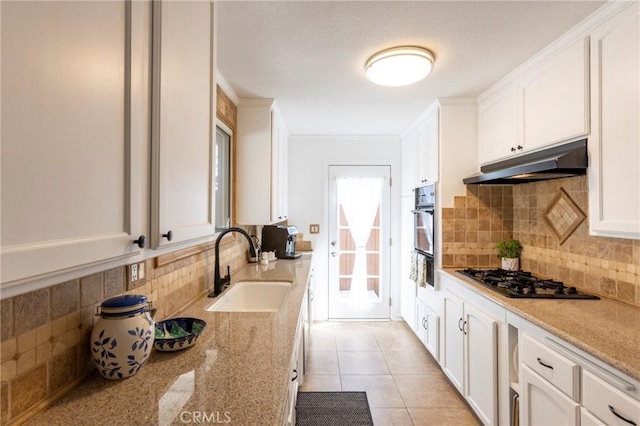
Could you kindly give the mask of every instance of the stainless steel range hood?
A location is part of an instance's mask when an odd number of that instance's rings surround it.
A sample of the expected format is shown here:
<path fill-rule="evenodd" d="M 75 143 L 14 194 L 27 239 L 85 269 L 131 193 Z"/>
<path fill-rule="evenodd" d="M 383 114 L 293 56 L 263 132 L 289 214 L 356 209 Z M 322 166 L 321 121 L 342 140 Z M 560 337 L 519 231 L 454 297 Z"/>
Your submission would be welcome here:
<path fill-rule="evenodd" d="M 585 175 L 588 162 L 587 149 L 587 140 L 584 139 L 559 146 L 486 165 L 481 167 L 481 173 L 463 179 L 464 184 L 479 184 L 496 185 L 519 184 L 566 177 Z"/>

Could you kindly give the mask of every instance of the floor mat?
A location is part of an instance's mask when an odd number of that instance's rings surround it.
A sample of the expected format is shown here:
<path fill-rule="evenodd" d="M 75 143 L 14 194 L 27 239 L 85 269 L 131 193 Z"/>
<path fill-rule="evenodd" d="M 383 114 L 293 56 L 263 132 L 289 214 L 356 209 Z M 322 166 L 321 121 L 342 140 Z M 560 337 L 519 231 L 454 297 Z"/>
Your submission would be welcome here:
<path fill-rule="evenodd" d="M 296 413 L 296 425 L 301 426 L 373 426 L 373 422 L 366 392 L 299 392 L 297 396 Z"/>

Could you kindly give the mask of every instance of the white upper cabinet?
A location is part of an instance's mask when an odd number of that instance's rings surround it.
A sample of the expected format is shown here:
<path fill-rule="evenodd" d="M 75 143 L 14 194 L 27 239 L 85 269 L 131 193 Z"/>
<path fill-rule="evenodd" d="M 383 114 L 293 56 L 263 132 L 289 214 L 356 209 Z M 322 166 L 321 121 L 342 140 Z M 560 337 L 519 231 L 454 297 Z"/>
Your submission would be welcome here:
<path fill-rule="evenodd" d="M 413 129 L 402 138 L 402 195 L 404 196 L 413 195 L 412 191 L 415 189 L 416 185 L 417 174 L 416 170 L 417 162 L 418 133 L 418 129 Z"/>
<path fill-rule="evenodd" d="M 415 188 L 423 185 L 429 182 L 437 182 L 439 177 L 439 133 L 440 129 L 439 122 L 439 107 L 435 103 L 418 121 L 407 134 L 403 137 L 402 154 L 403 169 L 402 180 L 403 195 L 407 195 Z"/>
<path fill-rule="evenodd" d="M 586 135 L 588 131 L 588 90 L 589 80 L 588 76 L 589 50 L 588 38 L 584 37 L 574 42 L 532 69 L 520 82 L 522 103 L 523 148 L 527 151 Z"/>
<path fill-rule="evenodd" d="M 287 197 L 288 187 L 287 182 L 288 160 L 288 132 L 273 99 L 242 99 L 238 107 L 238 122 L 236 156 L 237 178 L 236 195 L 236 222 L 245 225 L 263 225 L 285 221 L 287 217 Z"/>
<path fill-rule="evenodd" d="M 143 74 L 141 58 L 148 57 L 147 39 L 139 39 L 140 31 L 127 27 L 140 25 L 139 5 L 121 1 L 103 2 L 3 2 L 1 6 L 2 70 L 2 134 L 1 180 L 2 184 L 2 285 L 3 291 L 32 277 L 45 277 L 57 272 L 108 259 L 126 258 L 138 254 L 141 250 L 133 241 L 141 234 L 141 144 L 148 126 L 139 113 L 148 93 L 135 77 Z"/>
<path fill-rule="evenodd" d="M 516 83 L 511 85 L 480 100 L 478 105 L 479 123 L 479 156 L 480 163 L 487 163 L 491 161 L 513 155 L 521 152 L 522 146 L 519 142 L 518 117 L 518 92 Z"/>
<path fill-rule="evenodd" d="M 479 97 L 478 117 L 479 121 L 479 160 L 482 165 L 574 139 L 589 134 L 589 42 L 588 37 L 582 37 L 549 56 L 535 61 L 515 77 L 511 77 L 500 87 L 489 91 Z"/>
<path fill-rule="evenodd" d="M 591 32 L 591 101 L 592 131 L 588 146 L 590 159 L 588 172 L 589 186 L 590 232 L 594 235 L 640 239 L 640 191 L 638 187 L 640 180 L 640 128 L 637 121 L 640 116 L 640 31 L 638 2 L 632 4 Z"/>
<path fill-rule="evenodd" d="M 214 204 L 214 150 L 215 146 L 216 104 L 214 33 L 214 4 L 209 2 L 185 2 L 165 1 L 154 3 L 154 60 L 152 116 L 152 211 L 151 220 L 152 246 L 156 247 L 213 235 L 215 231 Z"/>

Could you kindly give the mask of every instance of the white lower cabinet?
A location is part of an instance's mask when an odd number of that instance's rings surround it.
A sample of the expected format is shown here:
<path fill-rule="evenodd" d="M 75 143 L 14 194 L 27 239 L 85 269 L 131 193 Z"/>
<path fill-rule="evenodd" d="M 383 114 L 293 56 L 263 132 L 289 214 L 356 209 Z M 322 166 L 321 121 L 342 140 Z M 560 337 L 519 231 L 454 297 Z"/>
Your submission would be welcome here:
<path fill-rule="evenodd" d="M 520 361 L 520 404 L 519 408 L 521 425 L 579 425 L 583 426 L 604 425 L 628 426 L 640 424 L 640 382 L 623 374 L 607 365 L 591 361 L 586 354 L 544 331 L 526 321 L 517 324 L 521 332 L 519 345 Z"/>
<path fill-rule="evenodd" d="M 437 362 L 439 358 L 439 315 L 425 303 L 419 299 L 416 299 L 416 333 L 427 349 Z"/>
<path fill-rule="evenodd" d="M 587 370 L 583 370 L 582 375 L 582 383 L 583 389 L 582 404 L 587 411 L 589 416 L 594 418 L 597 424 L 620 425 L 636 425 L 640 424 L 640 402 L 636 399 L 632 398 L 597 376 Z"/>
<path fill-rule="evenodd" d="M 298 322 L 293 352 L 290 365 L 289 383 L 288 387 L 283 420 L 283 426 L 294 426 L 296 423 L 296 407 L 298 388 L 303 384 L 304 346 L 303 342 L 304 328 L 304 322 L 302 318 Z"/>
<path fill-rule="evenodd" d="M 521 397 L 520 410 L 520 423 L 522 426 L 533 425 L 576 425 L 580 414 L 580 404 L 570 398 L 524 364 L 521 366 L 520 381 Z"/>
<path fill-rule="evenodd" d="M 481 311 L 474 305 L 457 297 L 451 292 L 445 291 L 443 296 L 444 304 L 444 329 L 442 367 L 444 372 L 463 395 L 485 425 L 493 425 L 498 423 L 497 406 L 497 321 Z"/>

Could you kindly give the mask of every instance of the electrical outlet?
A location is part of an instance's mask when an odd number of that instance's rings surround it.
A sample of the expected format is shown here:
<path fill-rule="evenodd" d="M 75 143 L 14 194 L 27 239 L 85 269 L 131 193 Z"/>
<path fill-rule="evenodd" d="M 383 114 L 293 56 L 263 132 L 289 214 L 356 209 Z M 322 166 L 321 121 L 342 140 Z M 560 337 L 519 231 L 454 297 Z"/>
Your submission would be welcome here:
<path fill-rule="evenodd" d="M 137 281 L 138 279 L 138 264 L 132 264 L 130 268 L 130 281 L 133 282 Z"/>

